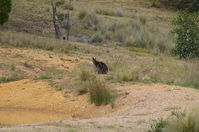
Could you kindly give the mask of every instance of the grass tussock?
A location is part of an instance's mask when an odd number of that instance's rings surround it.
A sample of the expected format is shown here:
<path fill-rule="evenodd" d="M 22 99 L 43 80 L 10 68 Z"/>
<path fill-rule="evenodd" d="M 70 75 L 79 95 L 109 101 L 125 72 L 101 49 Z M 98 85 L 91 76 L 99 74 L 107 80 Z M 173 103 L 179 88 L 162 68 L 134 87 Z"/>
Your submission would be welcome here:
<path fill-rule="evenodd" d="M 91 102 L 96 104 L 97 105 L 106 104 L 104 105 L 108 104 L 112 104 L 113 106 L 115 96 L 113 91 L 107 87 L 106 83 L 98 78 L 97 77 L 93 77 L 95 78 L 90 79 L 88 85 L 90 100 Z"/>
<path fill-rule="evenodd" d="M 139 80 L 139 76 L 137 71 L 136 73 L 136 69 L 135 69 L 128 63 L 124 61 L 120 62 L 116 62 L 112 64 L 111 69 L 111 80 L 114 82 L 122 82 L 133 81 L 137 81 Z"/>
<path fill-rule="evenodd" d="M 114 12 L 114 10 L 102 9 L 97 9 L 94 11 L 98 14 L 111 16 L 122 17 L 124 16 L 123 10 L 121 8 L 117 8 Z"/>
<path fill-rule="evenodd" d="M 43 75 L 39 77 L 34 79 L 35 80 L 41 80 L 45 79 L 49 79 L 53 78 L 49 75 Z"/>
<path fill-rule="evenodd" d="M 81 66 L 80 71 L 78 73 L 79 79 L 82 81 L 88 81 L 94 76 L 94 72 L 92 67 L 90 66 Z"/>
<path fill-rule="evenodd" d="M 197 63 L 189 66 L 188 65 L 186 66 L 185 67 L 184 75 L 183 76 L 179 81 L 178 83 L 177 81 L 177 84 L 188 87 L 196 88 L 199 89 L 199 64 Z"/>
<path fill-rule="evenodd" d="M 155 123 L 151 125 L 151 129 L 146 132 L 198 132 L 199 130 L 199 114 L 198 110 L 193 110 L 193 111 L 185 113 L 177 112 L 173 112 L 171 116 L 167 119 L 161 119 L 156 122 Z"/>

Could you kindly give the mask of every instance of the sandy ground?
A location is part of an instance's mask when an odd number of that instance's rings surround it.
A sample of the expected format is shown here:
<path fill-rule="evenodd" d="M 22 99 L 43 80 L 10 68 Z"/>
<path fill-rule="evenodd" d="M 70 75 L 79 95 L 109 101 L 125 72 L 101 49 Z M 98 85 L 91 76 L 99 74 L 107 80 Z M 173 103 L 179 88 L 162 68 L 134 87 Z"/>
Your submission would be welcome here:
<path fill-rule="evenodd" d="M 169 116 L 172 111 L 180 111 L 189 110 L 199 105 L 199 91 L 195 89 L 181 87 L 169 85 L 157 84 L 138 84 L 123 86 L 119 86 L 117 89 L 127 92 L 117 99 L 114 110 L 109 106 L 96 106 L 89 103 L 87 95 L 79 96 L 74 96 L 68 93 L 68 97 L 63 97 L 63 93 L 60 91 L 56 91 L 48 86 L 47 83 L 39 81 L 38 82 L 27 80 L 23 80 L 21 81 L 0 85 L 1 92 L 0 93 L 0 124 L 12 125 L 21 124 L 37 123 L 34 125 L 20 125 L 7 128 L 1 128 L 0 131 L 5 132 L 33 132 L 42 131 L 63 132 L 71 130 L 85 132 L 102 132 L 106 131 L 131 132 L 133 131 L 138 132 L 143 132 L 149 128 L 153 120 L 160 118 L 165 118 Z M 52 121 L 48 123 L 38 123 L 38 122 Z M 86 118 L 92 118 L 90 119 L 84 119 Z M 58 121 L 53 121 L 54 120 L 60 120 Z"/>
<path fill-rule="evenodd" d="M 46 82 L 38 81 L 24 80 L 20 80 L 22 81 L 18 81 L 4 84 L 0 84 L 0 91 L 1 89 L 0 96 L 0 124 L 12 125 L 23 124 L 35 123 L 54 120 L 75 119 L 90 118 L 102 116 L 113 111 L 115 111 L 109 106 L 104 106 L 98 107 L 88 101 L 88 95 L 76 96 L 70 93 L 66 93 L 62 91 L 58 91 L 55 89 L 49 86 Z"/>

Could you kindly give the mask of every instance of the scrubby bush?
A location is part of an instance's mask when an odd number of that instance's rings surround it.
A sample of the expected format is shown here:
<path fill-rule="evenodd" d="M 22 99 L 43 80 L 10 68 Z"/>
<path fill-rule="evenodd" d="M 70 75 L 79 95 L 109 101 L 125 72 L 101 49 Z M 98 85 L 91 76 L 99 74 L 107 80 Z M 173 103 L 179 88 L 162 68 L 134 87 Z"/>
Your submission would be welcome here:
<path fill-rule="evenodd" d="M 1 0 L 0 3 L 0 25 L 3 24 L 8 21 L 10 10 L 11 12 L 11 5 L 12 7 L 11 3 L 12 5 L 11 0 Z"/>
<path fill-rule="evenodd" d="M 182 11 L 178 12 L 178 15 L 173 21 L 174 28 L 172 32 L 176 35 L 176 36 L 175 40 L 176 44 L 174 51 L 174 53 L 180 56 L 180 58 L 198 57 L 199 55 L 199 21 L 198 23 L 199 14 L 197 13 L 189 13 L 185 11 Z"/>

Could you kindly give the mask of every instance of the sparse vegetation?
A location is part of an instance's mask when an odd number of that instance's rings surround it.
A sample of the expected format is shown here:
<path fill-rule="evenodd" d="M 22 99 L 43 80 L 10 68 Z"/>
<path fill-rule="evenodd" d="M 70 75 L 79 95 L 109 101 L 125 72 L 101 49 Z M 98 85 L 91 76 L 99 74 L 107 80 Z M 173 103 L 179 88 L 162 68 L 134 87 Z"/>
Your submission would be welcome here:
<path fill-rule="evenodd" d="M 3 76 L 4 77 L 0 77 L 0 83 L 5 83 L 9 82 L 16 81 L 23 79 L 24 77 L 20 75 L 14 74 L 10 75 L 9 75 L 5 77 Z"/>
<path fill-rule="evenodd" d="M 23 33 L 19 33 L 15 34 L 7 32 L 4 32 L 4 33 L 0 35 L 0 40 L 1 46 L 6 47 L 13 47 L 26 48 L 41 49 L 51 51 L 56 51 L 64 53 L 68 53 L 70 49 L 71 48 L 67 45 L 63 43 L 65 42 L 59 41 L 59 42 L 53 39 L 51 41 L 47 41 L 50 39 L 48 38 L 42 37 L 38 37 L 30 35 L 27 35 L 25 38 Z M 57 44 L 58 43 L 60 44 Z"/>
<path fill-rule="evenodd" d="M 198 127 L 199 121 L 199 112 L 196 110 L 193 111 L 185 113 L 177 112 L 173 112 L 171 116 L 167 119 L 161 119 L 157 121 L 157 122 L 152 125 L 151 124 L 151 129 L 146 132 L 195 132 L 199 131 L 199 125 Z"/>
<path fill-rule="evenodd" d="M 94 11 L 98 14 L 111 16 L 115 16 L 120 17 L 124 16 L 123 13 L 122 9 L 118 8 L 115 10 L 116 11 L 105 9 L 97 9 Z"/>
<path fill-rule="evenodd" d="M 34 79 L 35 80 L 50 79 L 53 78 L 49 75 L 43 75 L 39 77 Z"/>

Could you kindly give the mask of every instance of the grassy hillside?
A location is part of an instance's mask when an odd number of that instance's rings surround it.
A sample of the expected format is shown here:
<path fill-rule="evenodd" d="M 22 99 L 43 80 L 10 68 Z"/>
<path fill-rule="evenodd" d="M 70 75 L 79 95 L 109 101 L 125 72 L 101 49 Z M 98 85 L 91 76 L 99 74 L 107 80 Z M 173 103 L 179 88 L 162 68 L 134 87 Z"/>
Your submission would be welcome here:
<path fill-rule="evenodd" d="M 100 1 L 93 1 L 89 0 L 87 1 L 73 1 L 71 11 L 71 40 L 74 41 L 85 40 L 94 42 L 94 44 L 110 44 L 126 46 L 131 46 L 141 48 L 145 48 L 153 51 L 154 52 L 161 52 L 169 54 L 174 45 L 172 41 L 172 36 L 169 34 L 170 30 L 170 22 L 175 13 L 161 9 L 152 8 L 149 1 L 140 0 L 138 1 L 127 0 L 129 1 L 116 0 L 108 1 L 104 0 Z M 50 37 L 54 37 L 54 31 L 52 23 L 52 15 L 51 2 L 50 0 L 46 1 L 40 0 L 36 1 L 32 0 L 13 0 L 13 8 L 10 20 L 1 30 L 8 30 L 22 32 L 39 35 Z M 58 12 L 58 17 L 64 18 L 62 17 L 66 15 L 68 7 L 67 1 L 57 0 L 58 4 L 57 8 Z M 63 28 L 62 33 L 66 32 Z"/>

